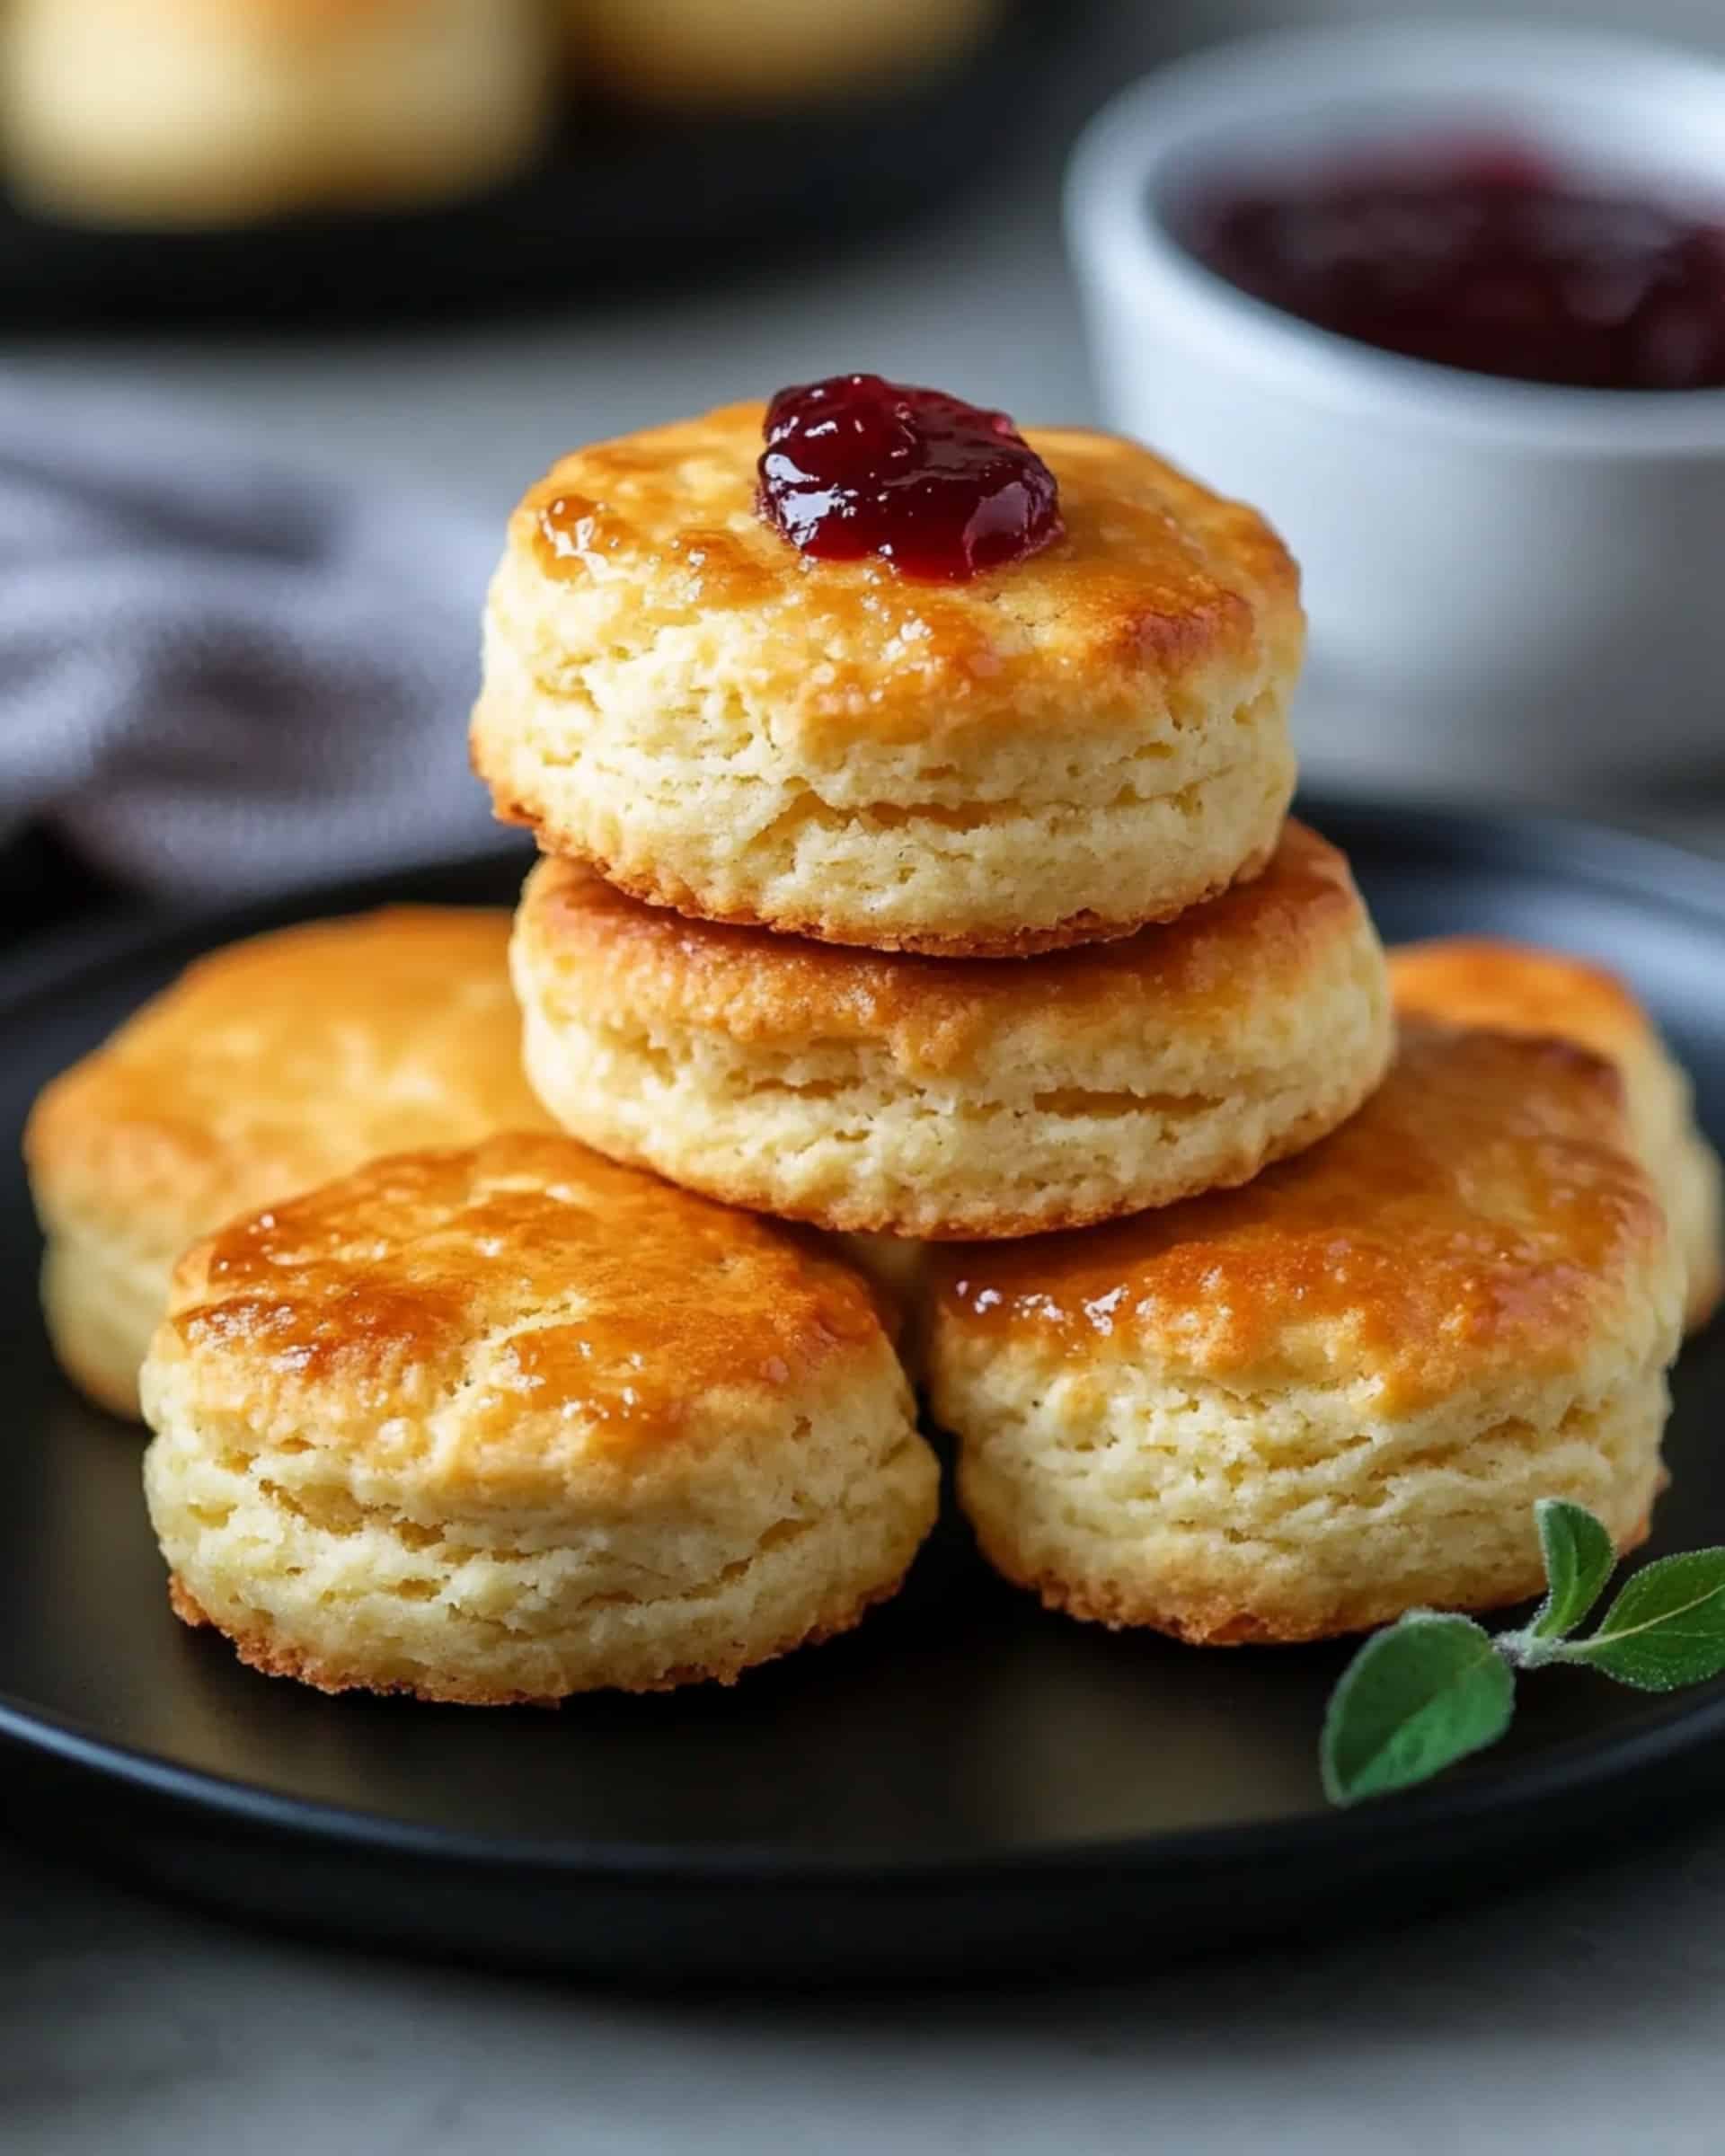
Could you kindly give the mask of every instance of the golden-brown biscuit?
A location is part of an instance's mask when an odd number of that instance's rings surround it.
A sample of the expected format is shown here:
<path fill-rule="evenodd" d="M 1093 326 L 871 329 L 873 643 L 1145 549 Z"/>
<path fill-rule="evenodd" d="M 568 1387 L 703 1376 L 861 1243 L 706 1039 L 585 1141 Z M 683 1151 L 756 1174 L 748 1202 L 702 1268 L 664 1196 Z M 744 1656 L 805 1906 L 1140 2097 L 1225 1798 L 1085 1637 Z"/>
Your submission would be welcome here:
<path fill-rule="evenodd" d="M 1686 1323 L 1696 1329 L 1712 1314 L 1725 1288 L 1725 1224 L 1721 1218 L 1721 1171 L 1719 1156 L 1695 1125 L 1691 1084 L 1648 1013 L 1621 980 L 1601 967 L 1552 951 L 1495 939 L 1455 937 L 1404 946 L 1391 953 L 1391 980 L 1398 1008 L 1455 1022 L 1572 1039 L 1616 1062 L 1623 1076 L 1631 1127 L 1664 1203 L 1688 1274 Z"/>
<path fill-rule="evenodd" d="M 535 0 L 10 0 L 0 25 L 4 141 L 15 183 L 30 199 L 61 217 L 129 226 L 231 224 L 318 206 L 381 208 L 458 193 L 496 180 L 529 156 L 548 115 L 553 73 L 547 26 Z"/>
<path fill-rule="evenodd" d="M 1078 1617 L 1161 1629 L 1199 1643 L 1301 1640 L 1375 1626 L 1420 1605 L 1480 1609 L 1531 1595 L 1543 1579 L 1532 1507 L 1542 1498 L 1570 1498 L 1596 1511 L 1621 1551 L 1641 1540 L 1661 1478 L 1660 1443 L 1682 1310 L 1682 1265 L 1628 1128 L 1617 1072 L 1570 1043 L 1452 1029 L 1411 1019 L 1385 1085 L 1332 1137 L 1244 1188 L 1082 1234 L 937 1250 L 929 1356 L 933 1409 L 960 1440 L 960 1493 L 986 1556 L 1006 1575 Z"/>
<path fill-rule="evenodd" d="M 235 944 L 203 959 L 40 1096 L 25 1134 L 26 1163 L 47 1240 L 43 1297 L 57 1354 L 68 1373 L 98 1401 L 119 1414 L 136 1415 L 137 1368 L 165 1305 L 172 1264 L 188 1243 L 231 1215 L 326 1180 L 382 1153 L 431 1144 L 462 1144 L 506 1127 L 551 1128 L 520 1072 L 519 1024 L 506 972 L 509 915 L 494 909 L 396 907 L 296 928 Z"/>
<path fill-rule="evenodd" d="M 758 111 L 848 97 L 949 67 L 974 48 L 1000 11 L 997 0 L 563 0 L 581 73 L 633 102 L 680 110 Z"/>
<path fill-rule="evenodd" d="M 656 1689 L 703 1677 L 729 1681 L 748 1666 L 848 1627 L 897 1586 L 935 1515 L 938 1473 L 868 1286 L 793 1232 L 717 1206 L 603 1160 L 568 1138 L 513 1134 L 467 1148 L 400 1154 L 226 1228 L 187 1255 L 142 1376 L 153 1440 L 146 1462 L 146 1494 L 181 1616 L 218 1626 L 252 1666 L 333 1691 L 357 1687 L 474 1704 L 548 1701 L 589 1688 Z"/>
<path fill-rule="evenodd" d="M 545 851 L 586 862 L 636 897 L 686 913 L 885 950 L 1013 956 L 1123 933 L 1173 915 L 1261 867 L 1273 848 L 1294 783 L 1286 715 L 1304 644 L 1296 572 L 1285 549 L 1252 510 L 1216 498 L 1134 443 L 1075 429 L 1030 433 L 1059 482 L 1066 535 L 1030 558 L 959 585 L 907 580 L 883 560 L 820 561 L 801 553 L 755 512 L 763 408 L 743 404 L 574 453 L 532 490 L 515 514 L 487 607 L 484 680 L 473 723 L 473 755 L 502 817 L 531 826 Z"/>
<path fill-rule="evenodd" d="M 1136 938 L 1013 963 L 866 952 L 683 918 L 630 898 L 578 863 L 545 860 L 527 879 L 512 949 L 526 1066 L 542 1100 L 565 1127 L 601 1150 L 727 1201 L 839 1229 L 924 1238 L 1013 1236 L 1117 1215 L 1250 1178 L 1265 1164 L 1317 1139 L 1356 1109 L 1385 1069 L 1392 1033 L 1382 952 L 1340 853 L 1293 823 L 1262 876 Z"/>

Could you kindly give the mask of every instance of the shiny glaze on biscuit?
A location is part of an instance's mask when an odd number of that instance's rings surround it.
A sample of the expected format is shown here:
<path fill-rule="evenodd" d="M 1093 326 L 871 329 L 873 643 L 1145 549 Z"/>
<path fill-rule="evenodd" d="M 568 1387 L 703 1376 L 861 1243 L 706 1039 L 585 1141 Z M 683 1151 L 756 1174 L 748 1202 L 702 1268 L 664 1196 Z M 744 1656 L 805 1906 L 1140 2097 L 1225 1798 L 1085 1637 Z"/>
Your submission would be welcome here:
<path fill-rule="evenodd" d="M 730 1037 L 750 1040 L 884 1039 L 903 1068 L 938 1073 L 958 1068 L 1017 1017 L 1091 1031 L 1116 1012 L 1154 1011 L 1157 1024 L 1202 1032 L 1223 1022 L 1272 982 L 1284 988 L 1315 950 L 1359 929 L 1364 912 L 1344 856 L 1308 828 L 1291 821 L 1263 872 L 1167 924 L 1125 938 L 1013 962 L 880 953 L 688 918 L 641 903 L 577 862 L 547 859 L 532 872 L 518 928 L 541 963 L 570 969 L 579 994 L 602 1009 L 607 997 L 626 995 L 629 1008 L 721 1027 Z"/>
<path fill-rule="evenodd" d="M 1376 1414 L 1410 1414 L 1448 1395 L 1487 1363 L 1534 1375 L 1584 1348 L 1600 1301 L 1614 1302 L 1665 1238 L 1661 1207 L 1629 1150 L 1620 1081 L 1613 1066 L 1571 1045 L 1414 1021 L 1405 1026 L 1397 1061 L 1381 1091 L 1340 1132 L 1246 1185 L 1082 1233 L 943 1250 L 935 1255 L 938 1325 L 1035 1342 L 1071 1365 L 1152 1354 L 1173 1371 L 1250 1388 L 1361 1383 Z"/>
<path fill-rule="evenodd" d="M 401 1154 L 226 1227 L 186 1257 L 177 1276 L 170 1321 L 192 1356 L 238 1359 L 249 1376 L 299 1394 L 365 1401 L 367 1450 L 423 1447 L 425 1414 L 460 1391 L 458 1458 L 438 1460 L 441 1471 L 482 1481 L 533 1483 L 556 1462 L 544 1453 L 545 1418 L 554 1418 L 584 1461 L 603 1450 L 620 1462 L 683 1435 L 713 1392 L 783 1396 L 828 1356 L 882 1340 L 871 1291 L 844 1266 L 818 1258 L 805 1240 L 597 1156 L 571 1138 L 512 1134 L 465 1149 Z M 539 1436 L 524 1445 L 519 1427 L 529 1415 Z"/>
<path fill-rule="evenodd" d="M 1057 473 L 1066 536 L 1025 560 L 952 587 L 905 580 L 884 561 L 827 561 L 799 552 L 755 511 L 764 406 L 751 402 L 573 452 L 528 493 L 512 524 L 512 546 L 528 546 L 549 579 L 628 586 L 644 613 L 668 623 L 729 610 L 758 614 L 761 633 L 824 655 L 799 694 L 807 708 L 909 734 L 955 720 L 967 685 L 993 708 L 1020 678 L 1070 670 L 1070 724 L 1079 725 L 1120 681 L 1188 674 L 1213 657 L 1247 655 L 1270 620 L 1274 634 L 1299 637 L 1298 573 L 1281 543 L 1252 509 L 1213 495 L 1138 445 L 1084 429 L 1025 429 L 1025 437 Z"/>

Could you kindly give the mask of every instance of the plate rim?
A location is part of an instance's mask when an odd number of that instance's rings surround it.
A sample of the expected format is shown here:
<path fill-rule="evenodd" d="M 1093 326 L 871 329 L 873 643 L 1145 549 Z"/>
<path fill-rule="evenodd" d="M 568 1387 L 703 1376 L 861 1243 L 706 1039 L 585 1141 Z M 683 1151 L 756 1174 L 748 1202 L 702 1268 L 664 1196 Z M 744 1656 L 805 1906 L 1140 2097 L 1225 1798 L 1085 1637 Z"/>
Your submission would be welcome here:
<path fill-rule="evenodd" d="M 968 1890 L 1098 1883 L 1128 1870 L 1137 1877 L 1229 1873 L 1241 1862 L 1322 1864 L 1354 1849 L 1368 1819 L 1375 1856 L 1389 1860 L 1473 1825 L 1503 1825 L 1544 1810 L 1552 1799 L 1614 1795 L 1725 1736 L 1725 1679 L 1703 1701 L 1669 1703 L 1615 1738 L 1568 1737 L 1509 1767 L 1464 1769 L 1455 1780 L 1377 1800 L 1362 1809 L 1319 1809 L 1282 1817 L 1142 1834 L 907 1859 L 866 1850 L 836 1855 L 746 1842 L 716 1845 L 576 1841 L 463 1833 L 279 1792 L 168 1760 L 80 1730 L 63 1718 L 0 1692 L 0 1745 L 17 1746 L 97 1781 L 166 1802 L 178 1811 L 348 1855 L 370 1853 L 499 1875 L 553 1877 L 564 1883 L 739 1889 L 939 1887 Z"/>
<path fill-rule="evenodd" d="M 349 1856 L 370 1853 L 453 1869 L 611 1886 L 728 1888 L 1025 1888 L 1177 1873 L 1188 1878 L 1275 1862 L 1322 1864 L 1370 1844 L 1374 1858 L 1390 1862 L 1471 1825 L 1511 1825 L 1558 1798 L 1610 1797 L 1725 1739 L 1725 1678 L 1697 1696 L 1674 1698 L 1616 1736 L 1565 1737 L 1512 1764 L 1483 1766 L 1353 1811 L 1331 1808 L 1154 1833 L 904 1858 L 867 1847 L 835 1853 L 746 1842 L 710 1844 L 518 1836 L 456 1830 L 281 1792 L 119 1743 L 0 1688 L 0 1746 L 22 1750 L 95 1783 L 164 1801 L 178 1812 Z M 1666 840 L 1568 815 L 1382 797 L 1363 790 L 1313 789 L 1296 799 L 1294 810 L 1349 851 L 1356 835 L 1424 855 L 1552 874 L 1725 926 L 1725 862 Z M 499 847 L 231 903 L 181 908 L 52 933 L 0 968 L 0 1021 L 13 1020 L 183 937 L 246 935 L 281 920 L 309 919 L 398 900 L 417 882 L 473 876 L 526 857 L 518 847 Z"/>

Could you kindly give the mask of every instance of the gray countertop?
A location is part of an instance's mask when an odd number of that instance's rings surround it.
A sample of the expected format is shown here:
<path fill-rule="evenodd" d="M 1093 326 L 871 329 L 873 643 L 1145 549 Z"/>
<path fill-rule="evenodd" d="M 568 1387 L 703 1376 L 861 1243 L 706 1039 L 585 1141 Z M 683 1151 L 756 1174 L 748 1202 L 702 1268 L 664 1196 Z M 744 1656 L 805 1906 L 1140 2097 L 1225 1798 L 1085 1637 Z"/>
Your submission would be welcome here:
<path fill-rule="evenodd" d="M 1143 1982 L 1101 1990 L 761 2001 L 740 1996 L 658 1999 L 398 1964 L 232 1931 L 0 1850 L 0 2147 L 12 2156 L 464 2156 L 477 2146 L 526 2156 L 578 2150 L 623 2156 L 773 2152 L 797 2156 L 877 2156 L 881 2148 L 951 2152 L 1278 2152 L 1292 2156 L 1716 2156 L 1722 2141 L 1719 2014 L 1725 1973 L 1725 1830 L 1637 1852 L 1585 1876 L 1389 1933 L 1166 1968 L 1153 1937 L 1142 1942 Z"/>
<path fill-rule="evenodd" d="M 433 1969 L 256 1936 L 145 1901 L 0 1843 L 0 2149 L 8 2156 L 288 2156 L 288 2152 L 610 2151 L 1308 2151 L 1331 2156 L 1712 2153 L 1725 2144 L 1725 2076 L 1717 2034 L 1725 1984 L 1725 1828 L 1627 1855 L 1603 1869 L 1400 1931 L 1171 1969 L 1146 1937 L 1141 1982 L 1120 1989 L 859 2000 L 648 1999 Z M 1044 418 L 1086 418 L 1093 402 L 1059 258 L 1053 151 L 952 215 L 816 270 L 763 270 L 716 293 L 668 294 L 551 322 L 286 348 L 226 340 L 31 348 L 8 364 L 66 382 L 147 378 L 298 453 L 431 487 L 500 517 L 521 484 L 566 444 L 790 378 L 860 364 L 954 385 Z M 1721 819 L 1703 804 L 1686 835 L 1714 836 Z"/>

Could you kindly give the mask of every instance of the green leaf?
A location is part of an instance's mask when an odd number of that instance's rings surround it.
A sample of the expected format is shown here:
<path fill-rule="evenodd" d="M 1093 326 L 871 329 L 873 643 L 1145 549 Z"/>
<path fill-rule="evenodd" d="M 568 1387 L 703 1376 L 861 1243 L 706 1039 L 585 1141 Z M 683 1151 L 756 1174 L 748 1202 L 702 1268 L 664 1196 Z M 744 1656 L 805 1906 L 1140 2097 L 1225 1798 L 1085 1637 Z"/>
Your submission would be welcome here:
<path fill-rule="evenodd" d="M 1725 1548 L 1672 1556 L 1648 1566 L 1630 1579 L 1593 1635 L 1583 1640 L 1566 1642 L 1559 1651 L 1562 1660 L 1580 1662 L 1641 1690 L 1664 1691 L 1711 1678 L 1725 1669 Z"/>
<path fill-rule="evenodd" d="M 1535 1507 L 1549 1590 L 1528 1630 L 1531 1637 L 1543 1639 L 1562 1638 L 1573 1630 L 1594 1605 L 1615 1568 L 1616 1555 L 1610 1535 L 1601 1522 L 1585 1507 L 1565 1501 L 1544 1498 Z"/>
<path fill-rule="evenodd" d="M 1485 1630 L 1465 1617 L 1412 1613 L 1365 1643 L 1340 1680 L 1329 1704 L 1322 1738 L 1321 1763 L 1326 1794 L 1340 1806 L 1413 1785 L 1499 1739 L 1508 1726 L 1513 1710 L 1515 1680 Z"/>

